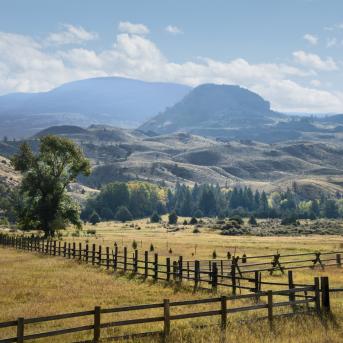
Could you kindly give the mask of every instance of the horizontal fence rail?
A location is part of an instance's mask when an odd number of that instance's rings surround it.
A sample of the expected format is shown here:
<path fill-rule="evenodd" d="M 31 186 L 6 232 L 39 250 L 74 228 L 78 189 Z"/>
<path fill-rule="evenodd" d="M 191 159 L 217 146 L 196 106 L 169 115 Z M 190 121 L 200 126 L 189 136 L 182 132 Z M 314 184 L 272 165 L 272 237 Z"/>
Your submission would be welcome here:
<path fill-rule="evenodd" d="M 235 313 L 265 310 L 265 316 L 254 316 L 254 320 L 259 319 L 267 319 L 271 329 L 273 329 L 274 319 L 280 316 L 290 316 L 298 314 L 316 314 L 320 316 L 330 310 L 329 286 L 328 277 L 314 278 L 314 284 L 309 286 L 277 291 L 269 291 L 239 295 L 225 296 L 214 298 L 180 301 L 171 301 L 166 299 L 161 303 L 108 308 L 102 308 L 98 306 L 91 310 L 87 311 L 54 315 L 44 317 L 28 318 L 20 318 L 16 320 L 0 323 L 0 335 L 3 330 L 11 327 L 16 330 L 16 336 L 0 339 L 0 343 L 20 342 L 81 332 L 92 336 L 92 339 L 81 342 L 101 342 L 102 329 L 118 327 L 135 326 L 148 323 L 163 323 L 163 331 L 145 332 L 137 334 L 128 334 L 116 337 L 103 337 L 108 340 L 131 338 L 135 336 L 144 336 L 158 334 L 167 341 L 171 331 L 171 322 L 181 320 L 216 316 L 220 318 L 219 323 L 224 335 L 228 326 L 228 317 Z M 31 325 L 84 317 L 91 318 L 89 325 L 56 329 L 37 333 L 26 333 Z M 134 311 L 138 311 L 143 313 L 138 317 L 112 321 L 104 321 L 103 316 L 107 314 L 124 313 L 130 313 Z M 232 305 L 228 306 L 228 302 L 239 299 L 249 299 L 253 301 L 251 305 L 236 307 Z M 192 309 L 206 304 L 212 305 L 212 309 L 205 311 L 201 307 L 201 311 L 188 312 Z M 276 313 L 276 308 L 290 308 L 289 312 Z M 175 311 L 184 308 L 187 312 L 179 313 Z M 288 299 L 285 301 L 279 301 L 282 296 Z M 160 311 L 156 316 L 156 311 Z"/>

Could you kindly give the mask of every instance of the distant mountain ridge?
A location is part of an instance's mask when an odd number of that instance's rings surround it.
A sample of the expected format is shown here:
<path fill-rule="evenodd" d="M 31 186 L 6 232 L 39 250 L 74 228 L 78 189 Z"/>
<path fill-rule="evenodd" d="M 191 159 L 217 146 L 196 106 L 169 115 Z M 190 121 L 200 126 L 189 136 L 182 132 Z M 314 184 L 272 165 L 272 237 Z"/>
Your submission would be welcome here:
<path fill-rule="evenodd" d="M 103 77 L 70 82 L 47 92 L 37 93 L 17 93 L 6 95 L 0 97 L 0 135 L 9 135 L 13 137 L 28 137 L 45 128 L 56 125 L 77 125 L 86 127 L 92 124 L 105 124 L 123 127 L 135 127 L 182 99 L 191 89 L 187 86 L 173 83 L 147 82 L 138 80 L 116 77 Z"/>
<path fill-rule="evenodd" d="M 230 85 L 226 85 L 205 84 L 195 88 L 179 102 L 170 108 L 168 108 L 162 113 L 151 119 L 146 123 L 142 125 L 139 129 L 143 131 L 151 131 L 161 134 L 169 133 L 179 131 L 185 131 L 198 134 L 210 135 L 210 130 L 216 137 L 216 131 L 221 131 L 224 129 L 233 129 L 246 128 L 274 124 L 282 115 L 271 110 L 270 103 L 257 94 L 241 87 Z"/>

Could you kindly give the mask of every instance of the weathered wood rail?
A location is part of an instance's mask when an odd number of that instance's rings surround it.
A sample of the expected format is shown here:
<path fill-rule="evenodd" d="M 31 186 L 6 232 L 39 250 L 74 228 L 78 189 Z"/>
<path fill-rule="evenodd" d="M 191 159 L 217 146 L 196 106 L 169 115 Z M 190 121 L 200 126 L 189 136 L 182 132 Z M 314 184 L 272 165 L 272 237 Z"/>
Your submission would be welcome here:
<path fill-rule="evenodd" d="M 239 291 L 258 292 L 262 291 L 263 286 L 282 286 L 288 288 L 292 288 L 297 285 L 294 281 L 291 267 L 281 267 L 281 271 L 288 269 L 288 283 L 262 281 L 262 271 L 271 269 L 264 268 L 256 269 L 256 267 L 263 266 L 271 262 L 246 263 L 249 260 L 273 257 L 273 261 L 277 260 L 280 265 L 280 254 L 273 255 L 242 257 L 242 262 L 239 262 L 239 257 L 234 257 L 230 260 L 185 261 L 181 255 L 176 261 L 168 257 L 162 258 L 156 253 L 151 254 L 147 250 L 141 255 L 137 249 L 130 253 L 126 247 L 120 252 L 116 243 L 112 248 L 94 244 L 87 244 L 43 239 L 36 237 L 30 237 L 0 234 L 0 245 L 8 246 L 23 250 L 35 252 L 52 256 L 59 256 L 100 267 L 117 272 L 130 273 L 143 278 L 151 278 L 156 281 L 164 281 L 177 284 L 186 283 L 192 286 L 194 290 L 201 289 L 208 289 L 216 291 L 219 287 L 229 289 L 234 296 Z M 322 253 L 326 256 L 335 255 L 335 264 L 329 263 L 341 268 L 340 252 Z M 315 253 L 316 259 L 311 260 L 314 264 L 318 263 L 324 269 L 324 262 L 333 261 L 333 257 L 320 261 L 320 253 Z M 302 253 L 304 254 L 282 255 L 286 258 L 295 257 L 297 262 L 300 256 L 305 256 L 307 261 L 311 253 Z M 318 255 L 320 262 L 316 261 Z"/>
<path fill-rule="evenodd" d="M 217 297 L 197 300 L 177 301 L 170 301 L 166 299 L 161 303 L 109 308 L 102 308 L 98 306 L 91 310 L 87 311 L 54 315 L 35 318 L 19 318 L 11 321 L 0 323 L 0 343 L 22 342 L 56 336 L 78 333 L 89 335 L 81 342 L 100 342 L 103 338 L 107 341 L 130 338 L 139 336 L 160 335 L 166 343 L 171 332 L 171 323 L 175 321 L 207 317 L 219 317 L 219 324 L 224 337 L 229 326 L 228 318 L 235 313 L 255 311 L 254 320 L 261 319 L 267 319 L 272 331 L 274 327 L 274 320 L 279 317 L 286 317 L 298 314 L 316 314 L 320 316 L 330 311 L 330 296 L 328 279 L 322 276 L 321 281 L 315 277 L 313 285 L 285 290 L 260 292 L 249 294 Z M 163 330 L 149 331 L 133 334 L 128 333 L 121 336 L 109 337 L 103 337 L 103 329 L 126 326 L 134 327 L 148 323 L 163 323 Z M 57 321 L 84 317 L 91 318 L 87 325 L 55 329 L 53 324 Z M 110 321 L 104 321 L 102 317 L 106 314 L 131 313 L 133 311 L 144 311 L 139 317 Z M 42 332 L 32 332 L 31 326 L 40 323 L 51 323 L 53 330 Z M 227 306 L 229 302 L 238 299 L 246 299 L 254 301 L 250 305 L 237 307 Z M 9 338 L 2 338 L 4 329 L 9 328 L 16 330 L 16 335 Z M 189 312 L 189 309 L 194 309 L 205 304 L 213 306 L 210 310 L 204 311 Z M 175 313 L 174 309 L 183 309 L 188 310 Z M 287 297 L 288 301 L 280 301 L 280 297 Z M 76 341 L 69 335 L 69 339 L 64 342 Z M 150 310 L 160 309 L 162 313 L 157 313 Z M 264 316 L 258 316 L 261 310 L 265 311 Z M 278 308 L 287 309 L 276 314 Z M 296 297 L 301 298 L 296 301 Z"/>

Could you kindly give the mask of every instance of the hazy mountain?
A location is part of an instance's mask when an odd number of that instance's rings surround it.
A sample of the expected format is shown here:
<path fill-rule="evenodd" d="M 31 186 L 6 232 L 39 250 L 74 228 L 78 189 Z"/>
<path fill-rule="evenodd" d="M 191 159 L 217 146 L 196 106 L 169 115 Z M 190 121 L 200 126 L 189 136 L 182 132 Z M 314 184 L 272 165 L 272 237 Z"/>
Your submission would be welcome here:
<path fill-rule="evenodd" d="M 27 137 L 45 128 L 55 125 L 71 125 L 88 126 L 92 124 L 106 124 L 124 127 L 135 127 L 182 99 L 190 90 L 188 86 L 170 83 L 156 83 L 116 77 L 102 77 L 77 81 L 65 84 L 48 92 L 36 93 L 18 93 L 0 96 L 0 135 L 6 135 L 12 137 Z"/>
<path fill-rule="evenodd" d="M 195 88 L 179 102 L 162 113 L 151 119 L 139 128 L 144 131 L 152 131 L 159 134 L 180 131 L 184 131 L 218 137 L 225 136 L 225 130 L 248 129 L 274 124 L 282 115 L 271 110 L 269 102 L 265 100 L 257 94 L 238 86 L 224 85 L 205 84 Z"/>

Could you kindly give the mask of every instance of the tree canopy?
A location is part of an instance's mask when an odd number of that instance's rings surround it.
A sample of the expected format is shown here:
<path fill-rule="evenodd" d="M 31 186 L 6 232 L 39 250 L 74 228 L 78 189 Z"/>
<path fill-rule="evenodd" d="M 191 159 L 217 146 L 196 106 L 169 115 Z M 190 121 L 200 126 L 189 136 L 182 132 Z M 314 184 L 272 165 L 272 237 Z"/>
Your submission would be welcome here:
<path fill-rule="evenodd" d="M 79 146 L 72 141 L 66 138 L 53 136 L 45 136 L 40 139 L 39 152 L 35 155 L 27 143 L 22 144 L 18 153 L 12 159 L 12 163 L 15 169 L 22 173 L 23 177 L 20 189 L 22 200 L 18 209 L 18 219 L 19 225 L 25 229 L 30 229 L 34 228 L 43 230 L 46 236 L 53 236 L 56 230 L 63 228 L 70 223 L 75 225 L 81 228 L 80 213 L 79 207 L 67 194 L 67 186 L 72 182 L 74 182 L 79 174 L 90 175 L 90 165 Z"/>

